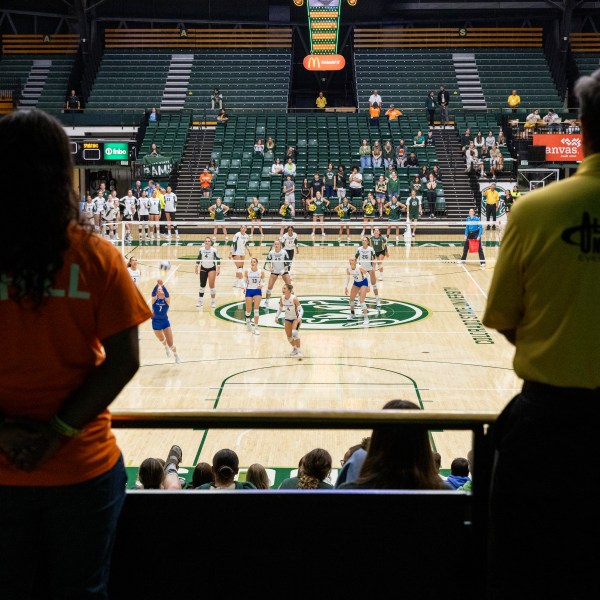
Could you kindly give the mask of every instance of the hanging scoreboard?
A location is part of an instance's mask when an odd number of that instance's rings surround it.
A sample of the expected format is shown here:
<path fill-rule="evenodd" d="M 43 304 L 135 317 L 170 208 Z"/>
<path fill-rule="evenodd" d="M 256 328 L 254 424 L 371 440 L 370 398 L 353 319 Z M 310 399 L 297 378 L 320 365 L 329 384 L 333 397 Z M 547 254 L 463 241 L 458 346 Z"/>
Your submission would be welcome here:
<path fill-rule="evenodd" d="M 114 165 L 125 166 L 130 164 L 130 160 L 135 156 L 135 144 L 127 141 L 103 141 L 90 139 L 76 140 L 71 139 L 70 142 L 71 153 L 74 164 L 79 166 L 110 165 Z"/>

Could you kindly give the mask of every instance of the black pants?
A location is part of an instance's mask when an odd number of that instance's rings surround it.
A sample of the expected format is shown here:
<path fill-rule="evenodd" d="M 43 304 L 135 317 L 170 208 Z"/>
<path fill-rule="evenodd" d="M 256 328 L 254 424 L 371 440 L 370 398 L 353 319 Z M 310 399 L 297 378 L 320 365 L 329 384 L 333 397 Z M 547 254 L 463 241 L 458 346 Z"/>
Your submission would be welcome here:
<path fill-rule="evenodd" d="M 431 214 L 435 212 L 435 207 L 437 196 L 437 191 L 435 190 L 427 190 L 426 197 L 429 206 L 428 207 Z"/>
<path fill-rule="evenodd" d="M 575 600 L 600 597 L 597 543 L 600 532 L 597 497 L 597 428 L 600 415 L 600 389 L 563 388 L 532 382 L 525 382 L 522 391 L 504 409 L 493 427 L 494 461 L 490 492 L 489 547 L 489 599 L 567 598 Z"/>
<path fill-rule="evenodd" d="M 486 221 L 490 221 L 491 216 L 491 220 L 495 222 L 496 220 L 497 205 L 495 204 L 486 204 Z"/>
<path fill-rule="evenodd" d="M 462 261 L 466 260 L 469 249 L 469 240 L 473 239 L 477 239 L 478 235 L 478 231 L 471 231 L 467 233 L 467 238 L 464 243 L 463 252 L 461 259 Z M 485 257 L 483 252 L 482 241 L 480 240 L 478 251 L 480 262 L 485 262 Z"/>
<path fill-rule="evenodd" d="M 434 119 L 435 109 L 427 109 L 427 110 L 429 117 L 429 123 L 432 127 L 434 124 Z"/>

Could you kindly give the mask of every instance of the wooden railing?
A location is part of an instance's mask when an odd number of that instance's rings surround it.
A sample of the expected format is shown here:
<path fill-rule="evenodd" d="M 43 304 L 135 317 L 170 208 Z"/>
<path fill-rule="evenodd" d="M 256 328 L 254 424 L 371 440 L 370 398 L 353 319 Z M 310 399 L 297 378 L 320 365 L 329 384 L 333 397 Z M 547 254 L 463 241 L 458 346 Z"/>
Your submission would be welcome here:
<path fill-rule="evenodd" d="M 476 28 L 384 28 L 380 29 L 370 28 L 366 29 L 358 28 L 354 30 L 354 44 L 356 48 L 425 48 L 476 47 L 542 47 L 542 28 L 494 28 L 480 27 Z"/>
<path fill-rule="evenodd" d="M 181 29 L 106 29 L 105 34 L 105 49 L 122 48 L 180 48 L 184 49 L 211 48 L 291 48 L 292 42 L 292 28 L 247 28 L 243 29 L 225 28 L 186 29 L 184 33 Z"/>
<path fill-rule="evenodd" d="M 576 53 L 600 53 L 600 33 L 594 32 L 592 33 L 571 33 L 570 38 L 571 50 Z"/>
<path fill-rule="evenodd" d="M 69 54 L 76 53 L 78 49 L 80 41 L 79 35 L 75 34 L 57 34 L 53 35 L 33 34 L 2 34 L 2 50 L 4 54 Z"/>

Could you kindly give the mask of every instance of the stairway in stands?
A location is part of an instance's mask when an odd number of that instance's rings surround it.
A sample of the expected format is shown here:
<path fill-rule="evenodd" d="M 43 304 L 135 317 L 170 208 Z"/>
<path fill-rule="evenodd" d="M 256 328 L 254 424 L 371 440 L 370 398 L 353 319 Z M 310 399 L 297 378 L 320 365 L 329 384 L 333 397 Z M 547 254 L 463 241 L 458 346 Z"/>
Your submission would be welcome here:
<path fill-rule="evenodd" d="M 46 59 L 34 60 L 25 84 L 22 91 L 19 106 L 21 108 L 34 108 L 38 103 L 39 98 L 43 90 L 49 75 L 52 64 L 52 60 Z"/>
<path fill-rule="evenodd" d="M 455 128 L 446 128 L 445 130 L 434 129 L 435 146 L 438 159 L 439 168 L 442 173 L 446 202 L 447 220 L 464 220 L 468 215 L 468 210 L 475 206 L 476 199 L 474 186 L 478 186 L 465 171 L 465 161 L 460 149 L 460 140 L 458 132 Z"/>
<path fill-rule="evenodd" d="M 177 215 L 178 220 L 194 220 L 198 219 L 201 195 L 199 177 L 205 167 L 209 164 L 214 143 L 215 135 L 215 127 L 192 126 L 189 131 L 183 155 L 176 173 L 171 179 L 171 183 L 178 198 Z"/>

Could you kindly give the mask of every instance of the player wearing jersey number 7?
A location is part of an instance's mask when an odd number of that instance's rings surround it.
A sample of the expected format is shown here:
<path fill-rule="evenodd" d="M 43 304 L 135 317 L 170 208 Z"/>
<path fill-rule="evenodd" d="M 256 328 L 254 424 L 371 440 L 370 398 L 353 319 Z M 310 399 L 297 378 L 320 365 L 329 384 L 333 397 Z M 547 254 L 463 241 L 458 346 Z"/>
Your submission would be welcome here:
<path fill-rule="evenodd" d="M 174 344 L 173 336 L 170 322 L 168 318 L 168 313 L 170 306 L 170 295 L 162 280 L 159 279 L 152 292 L 152 308 L 153 314 L 151 322 L 153 330 L 157 338 L 163 345 L 167 358 L 173 354 L 176 363 L 182 362 Z"/>
<path fill-rule="evenodd" d="M 301 361 L 303 356 L 300 347 L 299 329 L 302 321 L 303 309 L 297 297 L 293 293 L 293 286 L 290 284 L 285 284 L 282 288 L 282 296 L 280 300 L 278 311 L 274 319 L 276 323 L 283 313 L 285 331 L 288 341 L 292 346 L 292 350 L 289 356 L 297 356 Z"/>

